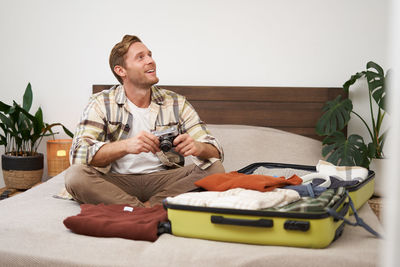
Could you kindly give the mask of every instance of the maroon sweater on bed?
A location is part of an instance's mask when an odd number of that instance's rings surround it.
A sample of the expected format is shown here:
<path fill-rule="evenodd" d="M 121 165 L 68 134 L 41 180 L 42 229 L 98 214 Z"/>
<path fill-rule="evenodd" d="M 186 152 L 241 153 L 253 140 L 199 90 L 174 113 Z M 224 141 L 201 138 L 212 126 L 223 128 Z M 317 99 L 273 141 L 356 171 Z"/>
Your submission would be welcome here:
<path fill-rule="evenodd" d="M 67 228 L 76 233 L 79 234 L 101 237 L 117 237 L 136 240 L 156 241 L 158 237 L 157 232 L 159 223 L 167 220 L 167 211 L 160 205 L 149 208 L 144 208 L 136 207 L 131 211 L 132 208 L 126 205 L 118 204 L 105 205 L 101 204 L 96 205 L 90 204 L 81 204 L 81 213 L 75 216 L 70 216 L 64 220 L 64 224 Z"/>

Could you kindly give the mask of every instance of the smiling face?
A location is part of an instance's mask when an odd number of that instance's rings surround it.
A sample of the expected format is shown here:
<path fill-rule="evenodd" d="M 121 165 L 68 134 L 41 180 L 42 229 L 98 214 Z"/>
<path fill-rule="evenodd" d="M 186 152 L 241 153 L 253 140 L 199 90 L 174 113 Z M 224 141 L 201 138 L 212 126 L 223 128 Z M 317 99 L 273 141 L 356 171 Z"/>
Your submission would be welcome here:
<path fill-rule="evenodd" d="M 117 65 L 114 69 L 117 74 L 122 78 L 124 86 L 129 86 L 131 85 L 137 88 L 145 89 L 149 89 L 152 85 L 157 84 L 159 80 L 156 74 L 156 64 L 152 57 L 152 53 L 143 43 L 139 42 L 135 42 L 129 47 L 128 51 L 124 57 L 124 66 Z"/>

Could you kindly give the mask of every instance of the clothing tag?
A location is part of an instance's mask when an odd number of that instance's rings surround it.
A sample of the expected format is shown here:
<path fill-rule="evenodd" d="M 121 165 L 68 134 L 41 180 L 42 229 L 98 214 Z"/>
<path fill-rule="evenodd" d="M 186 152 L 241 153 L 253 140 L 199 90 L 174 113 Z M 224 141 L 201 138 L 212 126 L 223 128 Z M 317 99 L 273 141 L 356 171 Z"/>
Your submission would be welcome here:
<path fill-rule="evenodd" d="M 134 208 L 133 207 L 125 206 L 124 209 L 124 211 L 127 211 L 132 212 Z"/>

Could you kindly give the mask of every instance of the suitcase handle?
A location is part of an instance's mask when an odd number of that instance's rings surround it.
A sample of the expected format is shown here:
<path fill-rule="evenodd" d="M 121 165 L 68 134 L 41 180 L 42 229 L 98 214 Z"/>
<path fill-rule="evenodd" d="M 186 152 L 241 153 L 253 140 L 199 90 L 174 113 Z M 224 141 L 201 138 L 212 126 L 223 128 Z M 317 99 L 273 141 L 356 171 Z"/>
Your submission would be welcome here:
<path fill-rule="evenodd" d="M 383 238 L 379 233 L 374 230 L 359 217 L 348 191 L 346 189 L 346 196 L 347 194 L 349 200 L 348 204 L 352 210 L 355 218 L 357 222 L 352 222 L 345 218 L 343 214 L 338 213 L 332 209 L 328 209 L 327 212 L 336 219 L 338 220 L 342 220 L 347 224 L 354 226 L 360 226 L 377 237 L 379 238 Z"/>
<path fill-rule="evenodd" d="M 273 227 L 273 220 L 262 219 L 254 220 L 241 219 L 231 218 L 225 218 L 224 216 L 220 216 L 212 215 L 211 218 L 211 222 L 215 224 L 222 224 L 231 225 L 244 226 L 263 227 L 269 227 L 267 228 Z"/>

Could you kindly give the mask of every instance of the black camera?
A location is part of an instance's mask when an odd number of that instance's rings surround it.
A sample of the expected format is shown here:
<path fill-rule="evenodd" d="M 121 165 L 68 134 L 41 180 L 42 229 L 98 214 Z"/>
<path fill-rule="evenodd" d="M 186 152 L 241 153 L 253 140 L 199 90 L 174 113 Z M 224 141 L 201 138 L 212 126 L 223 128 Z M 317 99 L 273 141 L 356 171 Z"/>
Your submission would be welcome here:
<path fill-rule="evenodd" d="M 159 146 L 162 151 L 164 152 L 168 152 L 173 146 L 173 142 L 175 138 L 179 135 L 179 132 L 176 126 L 173 126 L 169 128 L 164 130 L 158 131 L 153 131 L 152 133 L 159 138 L 160 144 Z"/>

